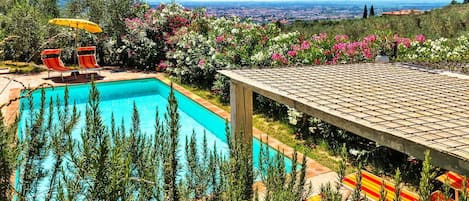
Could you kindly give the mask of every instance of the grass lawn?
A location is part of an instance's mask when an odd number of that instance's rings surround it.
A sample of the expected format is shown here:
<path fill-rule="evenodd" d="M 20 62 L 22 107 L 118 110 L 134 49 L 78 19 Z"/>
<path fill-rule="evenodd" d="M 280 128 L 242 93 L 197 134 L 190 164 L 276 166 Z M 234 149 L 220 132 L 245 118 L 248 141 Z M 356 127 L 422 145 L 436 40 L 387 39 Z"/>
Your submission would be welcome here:
<path fill-rule="evenodd" d="M 287 145 L 291 147 L 296 149 L 297 151 L 305 154 L 312 159 L 316 160 L 319 163 L 337 172 L 340 158 L 333 156 L 327 149 L 325 145 L 319 145 L 314 148 L 312 148 L 306 145 L 300 140 L 296 139 L 293 134 L 293 131 L 289 125 L 283 122 L 277 121 L 267 118 L 261 114 L 255 114 L 253 117 L 253 125 L 258 129 L 264 132 L 270 136 L 275 138 Z M 215 96 L 208 91 L 183 84 L 181 84 L 178 80 L 169 78 L 169 79 L 188 90 L 222 109 L 226 111 L 230 111 L 229 105 L 222 104 L 219 100 L 217 96 Z M 354 170 L 350 165 L 345 172 L 350 173 L 354 171 Z"/>
<path fill-rule="evenodd" d="M 0 62 L 0 69 L 9 69 L 9 72 L 12 73 L 18 73 L 23 74 L 32 73 L 36 73 L 41 72 L 45 70 L 44 68 L 36 67 L 38 66 L 33 63 L 22 62 L 6 61 L 2 61 L 4 62 Z"/>

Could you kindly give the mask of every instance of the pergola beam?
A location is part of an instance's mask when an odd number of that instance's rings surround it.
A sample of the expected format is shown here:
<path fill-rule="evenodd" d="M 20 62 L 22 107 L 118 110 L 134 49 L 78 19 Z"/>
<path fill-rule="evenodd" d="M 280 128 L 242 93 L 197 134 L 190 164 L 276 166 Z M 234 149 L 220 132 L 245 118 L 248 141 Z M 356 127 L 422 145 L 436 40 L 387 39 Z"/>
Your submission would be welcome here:
<path fill-rule="evenodd" d="M 252 121 L 253 111 L 252 90 L 249 88 L 233 80 L 232 80 L 230 84 L 230 95 L 231 117 L 231 132 L 232 136 L 237 137 L 237 139 L 241 139 L 243 144 L 250 150 L 252 149 L 252 135 L 253 131 L 252 127 L 253 123 Z"/>
<path fill-rule="evenodd" d="M 469 80 L 448 77 L 387 64 L 354 64 L 352 65 L 320 66 L 311 66 L 291 68 L 224 70 L 219 72 L 231 79 L 232 132 L 242 131 L 245 142 L 250 142 L 251 138 L 252 114 L 252 93 L 255 92 L 280 103 L 284 104 L 336 126 L 382 145 L 424 160 L 424 152 L 429 150 L 433 165 L 469 176 L 469 111 L 469 93 Z"/>

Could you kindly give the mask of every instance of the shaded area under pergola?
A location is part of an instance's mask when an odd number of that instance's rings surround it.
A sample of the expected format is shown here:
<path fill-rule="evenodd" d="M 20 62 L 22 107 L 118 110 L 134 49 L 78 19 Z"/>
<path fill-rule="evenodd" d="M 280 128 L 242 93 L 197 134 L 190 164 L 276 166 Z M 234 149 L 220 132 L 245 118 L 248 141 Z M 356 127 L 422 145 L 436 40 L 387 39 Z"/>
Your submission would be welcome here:
<path fill-rule="evenodd" d="M 458 172 L 465 175 L 469 175 L 469 80 L 425 72 L 404 67 L 397 64 L 352 64 L 348 65 L 336 65 L 259 69 L 225 70 L 219 72 L 231 79 L 232 132 L 241 133 L 247 144 L 252 140 L 252 91 L 269 98 L 321 119 L 336 126 L 401 152 L 423 159 L 425 150 L 430 150 L 433 165 Z"/>

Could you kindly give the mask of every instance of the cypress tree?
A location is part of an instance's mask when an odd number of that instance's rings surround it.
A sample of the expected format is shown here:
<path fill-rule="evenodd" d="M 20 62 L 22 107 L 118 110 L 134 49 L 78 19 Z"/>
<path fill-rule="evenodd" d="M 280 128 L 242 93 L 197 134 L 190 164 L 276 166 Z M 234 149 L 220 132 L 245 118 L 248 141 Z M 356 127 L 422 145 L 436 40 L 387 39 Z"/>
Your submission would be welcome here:
<path fill-rule="evenodd" d="M 450 193 L 451 189 L 450 182 L 448 177 L 446 177 L 443 185 L 443 194 L 444 200 L 442 201 L 449 201 L 451 196 L 451 191 Z"/>
<path fill-rule="evenodd" d="M 368 16 L 368 12 L 366 4 L 364 7 L 363 15 L 363 19 L 366 19 Z"/>
<path fill-rule="evenodd" d="M 13 142 L 13 137 L 14 133 L 10 127 L 4 124 L 4 119 L 0 109 L 0 200 L 11 200 L 10 196 L 11 194 L 11 189 L 10 182 L 11 174 L 15 165 L 15 157 L 14 148 L 11 146 Z M 16 121 L 12 126 L 16 126 Z"/>
<path fill-rule="evenodd" d="M 371 17 L 375 16 L 374 6 L 372 4 L 371 6 L 369 16 Z"/>
<path fill-rule="evenodd" d="M 362 171 L 362 166 L 361 161 L 358 165 L 357 169 L 356 178 L 356 184 L 351 196 L 351 200 L 354 201 L 360 201 L 361 199 L 361 194 L 362 178 L 362 174 L 361 169 Z"/>
<path fill-rule="evenodd" d="M 177 103 L 172 84 L 168 100 L 167 113 L 165 116 L 166 126 L 166 138 L 168 141 L 166 142 L 167 146 L 167 157 L 163 157 L 164 173 L 164 184 L 165 200 L 170 201 L 179 200 L 179 194 L 176 182 L 177 173 L 178 165 L 178 159 L 177 155 L 179 130 L 180 127 L 179 122 L 178 103 Z"/>
<path fill-rule="evenodd" d="M 420 201 L 425 201 L 430 200 L 431 196 L 431 192 L 433 187 L 431 183 L 436 175 L 432 170 L 433 168 L 431 164 L 430 152 L 426 150 L 425 155 L 425 161 L 424 159 L 421 175 L 419 186 L 419 190 L 418 192 Z"/>
<path fill-rule="evenodd" d="M 348 157 L 347 154 L 347 149 L 345 143 L 344 143 L 341 148 L 340 155 L 341 160 L 339 161 L 338 176 L 338 181 L 339 185 L 337 185 L 337 190 L 339 190 L 342 186 L 342 180 L 344 179 L 346 171 L 346 161 Z"/>
<path fill-rule="evenodd" d="M 387 192 L 385 186 L 385 180 L 383 179 L 381 184 L 380 193 L 379 201 L 387 201 Z"/>
<path fill-rule="evenodd" d="M 467 177 L 465 176 L 464 175 L 461 187 L 461 190 L 462 188 L 461 193 L 459 199 L 459 201 L 468 201 L 469 199 L 469 194 L 468 196 L 469 192 L 467 190 L 469 184 L 467 182 Z"/>
<path fill-rule="evenodd" d="M 396 182 L 395 187 L 395 192 L 394 190 L 395 196 L 394 201 L 401 201 L 402 199 L 400 194 L 401 190 L 401 184 L 402 182 L 401 173 L 399 169 L 399 167 L 396 171 L 394 178 L 395 184 Z"/>

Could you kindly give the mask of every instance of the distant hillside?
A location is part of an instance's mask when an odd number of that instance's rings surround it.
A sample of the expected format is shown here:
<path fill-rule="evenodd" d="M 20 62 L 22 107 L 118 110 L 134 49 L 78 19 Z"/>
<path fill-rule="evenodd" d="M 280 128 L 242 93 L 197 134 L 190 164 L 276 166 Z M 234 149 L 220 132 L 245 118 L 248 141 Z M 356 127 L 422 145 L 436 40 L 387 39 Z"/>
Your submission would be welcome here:
<path fill-rule="evenodd" d="M 402 36 L 414 36 L 419 34 L 423 34 L 430 38 L 436 38 L 443 37 L 452 38 L 457 36 L 464 32 L 468 31 L 469 27 L 469 4 L 459 4 L 455 5 L 450 5 L 443 8 L 426 12 L 422 15 L 404 16 L 377 16 L 366 19 L 329 20 L 311 21 L 297 21 L 292 24 L 284 25 L 282 30 L 286 32 L 294 31 L 298 31 L 305 35 L 309 35 L 323 32 L 334 35 L 337 34 L 346 34 L 355 39 L 361 38 L 367 35 L 373 34 L 380 32 L 397 33 Z"/>

